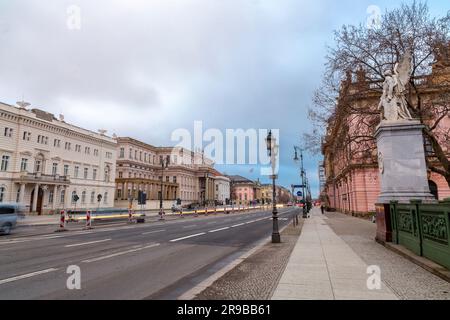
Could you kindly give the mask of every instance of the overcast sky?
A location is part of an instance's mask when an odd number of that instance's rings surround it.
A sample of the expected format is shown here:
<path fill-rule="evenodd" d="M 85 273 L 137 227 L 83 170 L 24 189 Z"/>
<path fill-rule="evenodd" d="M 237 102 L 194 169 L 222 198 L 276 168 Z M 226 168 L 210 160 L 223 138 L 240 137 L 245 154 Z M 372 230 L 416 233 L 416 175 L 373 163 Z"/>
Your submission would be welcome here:
<path fill-rule="evenodd" d="M 92 130 L 107 129 L 110 135 L 130 136 L 154 145 L 174 145 L 170 138 L 173 131 L 179 128 L 193 129 L 195 120 L 203 121 L 204 128 L 233 129 L 269 128 L 280 129 L 280 142 L 281 163 L 279 184 L 287 186 L 299 182 L 299 167 L 292 161 L 294 144 L 301 145 L 301 134 L 309 128 L 306 111 L 313 91 L 319 85 L 324 66 L 327 45 L 333 45 L 332 31 L 345 24 L 365 23 L 369 15 L 367 10 L 370 5 L 377 5 L 382 11 L 399 5 L 400 1 L 315 0 L 311 1 L 289 0 L 100 0 L 94 1 L 0 0 L 0 101 L 11 104 L 23 98 L 35 107 L 65 116 L 66 121 Z M 266 182 L 268 177 L 260 177 L 257 166 L 227 166 L 217 166 L 228 174 L 239 174 Z M 317 164 L 321 157 L 305 154 L 305 165 L 315 196 L 318 190 Z M 439 15 L 450 9 L 450 2 L 446 0 L 428 1 L 432 14 Z M 77 24 L 76 8 L 80 9 L 80 25 Z"/>

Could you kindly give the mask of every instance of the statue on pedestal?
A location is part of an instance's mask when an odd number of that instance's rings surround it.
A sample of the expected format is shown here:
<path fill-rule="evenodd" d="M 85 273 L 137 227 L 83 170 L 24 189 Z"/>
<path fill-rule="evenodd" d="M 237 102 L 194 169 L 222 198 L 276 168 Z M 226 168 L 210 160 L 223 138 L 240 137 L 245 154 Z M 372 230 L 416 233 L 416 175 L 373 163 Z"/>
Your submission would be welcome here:
<path fill-rule="evenodd" d="M 408 108 L 405 96 L 406 92 L 406 86 L 411 77 L 412 67 L 412 58 L 411 54 L 408 50 L 399 62 L 395 65 L 393 73 L 389 70 L 385 71 L 385 80 L 383 84 L 383 91 L 378 108 L 381 112 L 381 120 L 390 121 L 409 120 L 413 120 Z"/>

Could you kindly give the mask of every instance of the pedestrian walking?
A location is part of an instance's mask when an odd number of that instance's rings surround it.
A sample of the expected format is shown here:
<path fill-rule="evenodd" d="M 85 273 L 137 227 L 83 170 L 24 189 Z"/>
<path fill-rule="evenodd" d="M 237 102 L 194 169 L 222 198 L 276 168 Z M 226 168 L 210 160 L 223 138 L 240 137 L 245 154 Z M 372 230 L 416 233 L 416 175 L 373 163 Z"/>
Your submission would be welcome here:
<path fill-rule="evenodd" d="M 321 205 L 321 212 L 323 215 L 325 210 L 323 205 Z"/>

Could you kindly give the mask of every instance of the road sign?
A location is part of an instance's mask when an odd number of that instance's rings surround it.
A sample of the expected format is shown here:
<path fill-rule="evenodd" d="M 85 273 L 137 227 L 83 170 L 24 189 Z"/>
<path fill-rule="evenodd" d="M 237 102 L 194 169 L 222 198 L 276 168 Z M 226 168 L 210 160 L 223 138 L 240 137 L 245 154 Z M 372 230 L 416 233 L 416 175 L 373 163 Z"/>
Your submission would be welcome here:
<path fill-rule="evenodd" d="M 298 191 L 297 194 L 297 196 L 301 197 L 302 196 L 302 192 L 300 191 Z"/>
<path fill-rule="evenodd" d="M 296 189 L 297 188 L 303 188 L 307 186 L 304 185 L 292 185 L 292 188 Z"/>

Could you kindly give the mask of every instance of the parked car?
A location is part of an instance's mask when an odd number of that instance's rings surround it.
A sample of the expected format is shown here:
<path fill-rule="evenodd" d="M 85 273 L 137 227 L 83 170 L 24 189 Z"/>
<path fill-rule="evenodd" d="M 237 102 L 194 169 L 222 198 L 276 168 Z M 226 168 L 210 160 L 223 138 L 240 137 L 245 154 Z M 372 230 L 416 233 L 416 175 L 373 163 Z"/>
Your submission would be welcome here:
<path fill-rule="evenodd" d="M 2 234 L 6 235 L 10 234 L 11 230 L 15 228 L 17 224 L 17 220 L 20 218 L 24 217 L 23 211 L 18 204 L 0 204 L 0 234 Z"/>

